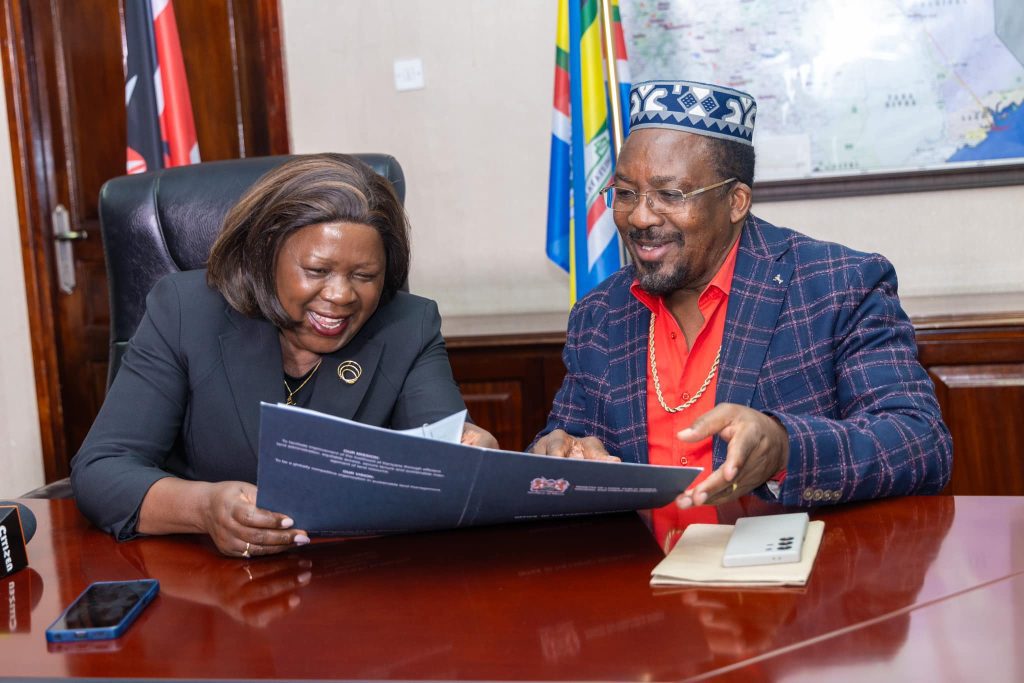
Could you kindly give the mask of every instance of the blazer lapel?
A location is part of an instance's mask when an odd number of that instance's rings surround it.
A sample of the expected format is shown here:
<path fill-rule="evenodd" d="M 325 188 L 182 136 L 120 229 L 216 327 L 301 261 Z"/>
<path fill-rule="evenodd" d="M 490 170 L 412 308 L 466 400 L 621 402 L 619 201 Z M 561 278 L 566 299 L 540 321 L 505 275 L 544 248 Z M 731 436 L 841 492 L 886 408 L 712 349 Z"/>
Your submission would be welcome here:
<path fill-rule="evenodd" d="M 220 336 L 221 349 L 225 371 L 243 429 L 255 459 L 257 455 L 259 432 L 259 405 L 261 401 L 275 403 L 283 399 L 283 369 L 277 328 L 265 321 L 250 319 L 229 308 L 227 314 L 236 329 Z"/>
<path fill-rule="evenodd" d="M 792 263 L 780 260 L 789 247 L 783 235 L 768 233 L 761 229 L 759 219 L 749 216 L 743 230 L 731 291 L 729 296 L 720 373 L 716 391 L 716 403 L 730 402 L 746 406 L 750 405 L 767 350 L 777 324 L 779 312 L 784 302 L 793 269 Z"/>
<path fill-rule="evenodd" d="M 385 344 L 375 339 L 365 328 L 345 346 L 334 353 L 323 356 L 323 361 L 314 381 L 309 407 L 315 410 L 348 419 L 353 418 L 362 402 L 378 368 Z M 359 377 L 351 384 L 342 380 L 339 374 L 339 366 L 347 360 L 356 363 L 361 370 Z"/>
<path fill-rule="evenodd" d="M 613 323 L 609 328 L 608 347 L 609 351 L 610 419 L 609 429 L 622 432 L 621 436 L 615 440 L 619 442 L 621 452 L 615 453 L 625 462 L 648 463 L 647 418 L 647 343 L 650 311 L 630 293 L 627 285 L 623 291 L 625 296 L 610 313 Z M 614 349 L 621 349 L 621 359 L 617 358 Z"/>
<path fill-rule="evenodd" d="M 242 426 L 254 458 L 258 454 L 259 431 L 259 402 L 277 403 L 284 399 L 283 368 L 278 330 L 268 322 L 248 318 L 228 308 L 227 314 L 236 329 L 220 336 L 224 367 Z M 364 330 L 339 351 L 324 356 L 322 364 L 313 381 L 309 408 L 349 419 L 355 415 L 377 370 L 384 346 Z M 363 371 L 357 381 L 350 385 L 338 377 L 338 365 L 347 360 L 355 361 Z"/>

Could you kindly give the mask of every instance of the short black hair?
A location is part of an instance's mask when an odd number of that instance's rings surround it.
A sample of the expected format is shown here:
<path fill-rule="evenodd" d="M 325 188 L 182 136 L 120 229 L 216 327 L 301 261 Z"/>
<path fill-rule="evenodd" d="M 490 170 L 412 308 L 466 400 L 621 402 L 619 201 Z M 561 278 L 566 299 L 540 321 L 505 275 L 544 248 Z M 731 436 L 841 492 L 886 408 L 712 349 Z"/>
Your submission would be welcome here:
<path fill-rule="evenodd" d="M 262 317 L 282 329 L 289 329 L 296 324 L 285 312 L 278 298 L 275 278 L 277 256 L 286 239 L 297 230 L 311 225 L 342 222 L 366 225 L 376 230 L 381 237 L 386 257 L 386 268 L 382 300 L 389 300 L 405 283 L 409 272 L 411 251 L 408 222 L 402 204 L 390 183 L 364 163 L 350 155 L 326 153 L 301 156 L 288 161 L 266 173 L 243 195 L 226 216 L 220 233 L 212 248 L 208 266 L 207 282 L 219 291 L 233 308 L 250 317 Z"/>
<path fill-rule="evenodd" d="M 753 145 L 746 144 L 730 140 L 706 136 L 709 159 L 719 177 L 723 179 L 734 177 L 749 187 L 753 187 L 755 163 L 755 153 Z"/>

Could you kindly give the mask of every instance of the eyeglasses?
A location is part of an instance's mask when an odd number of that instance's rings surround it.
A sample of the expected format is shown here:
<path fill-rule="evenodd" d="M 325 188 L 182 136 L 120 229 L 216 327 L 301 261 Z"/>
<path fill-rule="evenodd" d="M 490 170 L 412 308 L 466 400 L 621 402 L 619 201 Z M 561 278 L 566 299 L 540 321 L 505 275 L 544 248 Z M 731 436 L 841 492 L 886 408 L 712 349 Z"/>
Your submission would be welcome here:
<path fill-rule="evenodd" d="M 639 203 L 640 197 L 646 197 L 648 208 L 660 214 L 669 214 L 681 211 L 685 208 L 687 200 L 703 193 L 723 186 L 738 179 L 733 177 L 714 184 L 688 192 L 684 192 L 677 189 L 662 189 L 639 193 L 633 190 L 611 186 L 605 188 L 600 192 L 605 195 L 607 206 L 616 212 L 630 213 L 635 210 Z"/>

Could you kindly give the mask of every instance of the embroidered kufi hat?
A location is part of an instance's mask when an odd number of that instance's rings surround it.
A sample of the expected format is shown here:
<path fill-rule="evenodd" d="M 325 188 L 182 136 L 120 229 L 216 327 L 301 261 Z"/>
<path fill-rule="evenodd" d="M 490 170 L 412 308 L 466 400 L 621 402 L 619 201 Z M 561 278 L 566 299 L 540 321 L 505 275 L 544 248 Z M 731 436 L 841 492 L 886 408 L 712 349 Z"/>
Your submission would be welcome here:
<path fill-rule="evenodd" d="M 677 80 L 670 81 L 654 80 L 634 84 L 630 94 L 630 131 L 646 128 L 665 128 L 730 140 L 751 145 L 757 102 L 747 93 L 730 88 L 697 82 Z"/>

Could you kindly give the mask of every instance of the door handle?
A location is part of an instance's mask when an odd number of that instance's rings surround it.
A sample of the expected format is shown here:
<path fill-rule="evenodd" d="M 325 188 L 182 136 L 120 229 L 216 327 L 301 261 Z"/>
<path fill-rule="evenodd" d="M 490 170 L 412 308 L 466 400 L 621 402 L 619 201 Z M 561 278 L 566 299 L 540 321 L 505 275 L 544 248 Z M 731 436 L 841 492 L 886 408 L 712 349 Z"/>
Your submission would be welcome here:
<path fill-rule="evenodd" d="M 87 231 L 68 231 L 68 232 L 56 235 L 55 236 L 55 240 L 66 241 L 74 241 L 87 239 L 88 235 Z"/>
<path fill-rule="evenodd" d="M 62 204 L 58 204 L 54 209 L 52 213 L 52 219 L 54 238 L 61 241 L 75 241 L 87 239 L 88 235 L 87 231 L 71 231 L 69 213 Z"/>
<path fill-rule="evenodd" d="M 55 244 L 55 253 L 57 269 L 59 291 L 70 295 L 76 287 L 76 276 L 72 242 L 86 239 L 88 236 L 86 231 L 71 231 L 70 226 L 70 219 L 68 210 L 61 204 L 57 204 L 51 214 L 51 222 Z"/>

